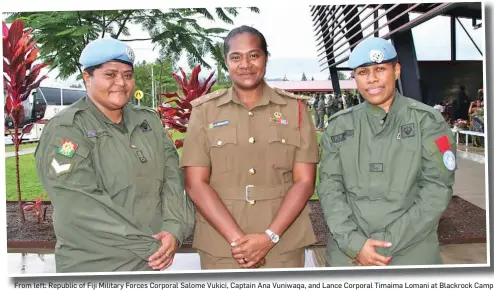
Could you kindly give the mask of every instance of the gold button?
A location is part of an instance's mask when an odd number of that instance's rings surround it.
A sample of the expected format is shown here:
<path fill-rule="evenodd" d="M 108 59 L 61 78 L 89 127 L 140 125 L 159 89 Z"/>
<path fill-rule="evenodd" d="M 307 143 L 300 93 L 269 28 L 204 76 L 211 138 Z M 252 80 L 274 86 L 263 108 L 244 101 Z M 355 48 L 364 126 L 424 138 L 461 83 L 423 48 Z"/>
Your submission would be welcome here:
<path fill-rule="evenodd" d="M 251 144 L 255 142 L 255 138 L 254 137 L 250 137 L 249 139 L 249 143 L 251 143 Z"/>
<path fill-rule="evenodd" d="M 287 142 L 285 141 L 287 140 L 283 139 L 281 141 L 283 144 Z"/>
<path fill-rule="evenodd" d="M 255 170 L 256 169 L 253 168 L 249 169 L 249 171 L 250 175 L 254 175 L 255 174 Z"/>
<path fill-rule="evenodd" d="M 218 142 L 217 140 L 217 145 L 220 146 L 222 145 L 222 141 L 220 139 Z"/>
<path fill-rule="evenodd" d="M 249 116 L 253 116 L 254 114 L 253 113 L 249 111 L 248 114 Z"/>

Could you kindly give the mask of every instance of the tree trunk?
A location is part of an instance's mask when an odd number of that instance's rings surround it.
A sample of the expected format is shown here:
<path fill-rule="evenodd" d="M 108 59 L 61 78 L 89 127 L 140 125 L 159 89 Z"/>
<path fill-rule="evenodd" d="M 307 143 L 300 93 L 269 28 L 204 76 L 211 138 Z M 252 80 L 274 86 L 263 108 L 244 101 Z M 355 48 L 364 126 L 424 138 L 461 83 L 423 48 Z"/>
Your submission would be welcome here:
<path fill-rule="evenodd" d="M 16 171 L 16 175 L 17 193 L 19 210 L 21 217 L 22 222 L 25 223 L 25 216 L 23 208 L 22 200 L 21 195 L 20 180 L 19 159 L 19 146 L 21 142 L 21 140 L 19 140 L 19 130 L 17 122 L 14 119 L 14 136 L 12 137 L 15 148 Z"/>

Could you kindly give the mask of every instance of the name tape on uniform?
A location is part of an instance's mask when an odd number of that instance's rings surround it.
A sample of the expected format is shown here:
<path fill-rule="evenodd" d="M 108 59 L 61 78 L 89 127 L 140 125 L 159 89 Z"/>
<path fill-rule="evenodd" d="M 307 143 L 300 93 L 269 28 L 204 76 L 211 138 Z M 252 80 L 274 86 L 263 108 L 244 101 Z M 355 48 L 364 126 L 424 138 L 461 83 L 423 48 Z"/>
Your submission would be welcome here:
<path fill-rule="evenodd" d="M 209 129 L 211 129 L 224 126 L 229 125 L 230 121 L 228 120 L 222 120 L 224 121 L 220 121 L 213 123 L 209 124 Z"/>

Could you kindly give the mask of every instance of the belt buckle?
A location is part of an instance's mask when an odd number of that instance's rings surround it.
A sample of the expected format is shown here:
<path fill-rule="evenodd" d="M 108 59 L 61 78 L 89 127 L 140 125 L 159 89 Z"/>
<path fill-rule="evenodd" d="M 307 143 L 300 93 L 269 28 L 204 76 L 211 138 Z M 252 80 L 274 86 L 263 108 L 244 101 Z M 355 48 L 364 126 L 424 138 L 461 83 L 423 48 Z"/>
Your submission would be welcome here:
<path fill-rule="evenodd" d="M 249 188 L 251 188 L 255 186 L 253 185 L 247 185 L 245 188 L 245 198 L 247 202 L 251 205 L 254 205 L 256 201 L 254 200 L 250 200 L 249 197 Z"/>

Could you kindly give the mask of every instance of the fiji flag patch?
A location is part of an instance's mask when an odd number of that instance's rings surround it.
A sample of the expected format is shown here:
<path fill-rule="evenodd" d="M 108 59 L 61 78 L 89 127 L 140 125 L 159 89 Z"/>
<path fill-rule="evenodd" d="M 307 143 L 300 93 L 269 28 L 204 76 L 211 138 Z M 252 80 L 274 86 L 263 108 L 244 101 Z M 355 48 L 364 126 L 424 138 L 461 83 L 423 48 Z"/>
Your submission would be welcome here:
<path fill-rule="evenodd" d="M 71 158 L 73 157 L 78 147 L 78 144 L 67 139 L 64 139 L 59 146 L 57 150 L 57 153 L 61 155 L 66 157 Z"/>

